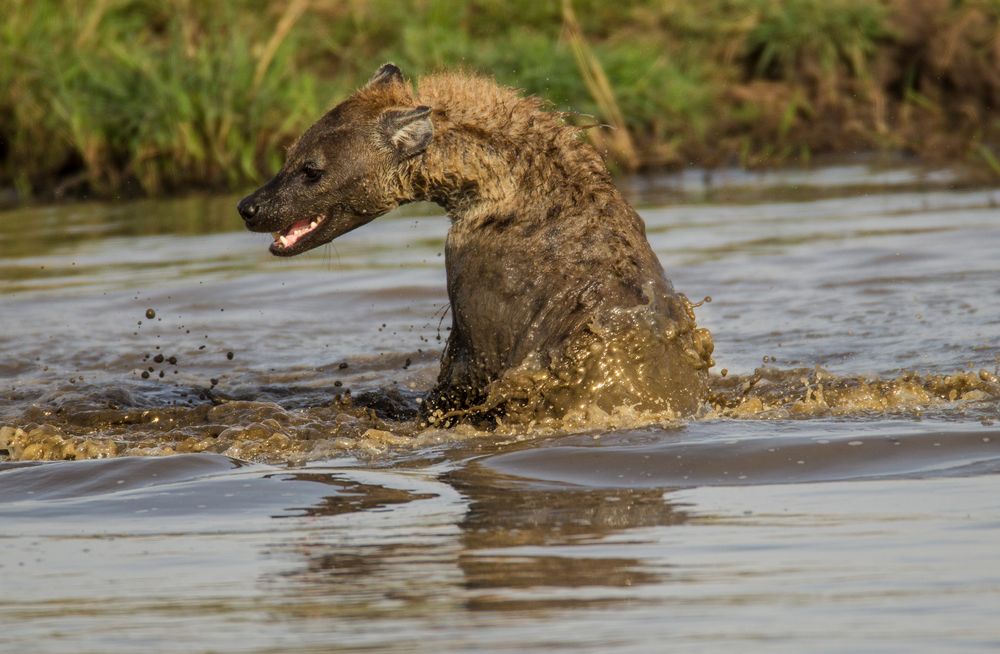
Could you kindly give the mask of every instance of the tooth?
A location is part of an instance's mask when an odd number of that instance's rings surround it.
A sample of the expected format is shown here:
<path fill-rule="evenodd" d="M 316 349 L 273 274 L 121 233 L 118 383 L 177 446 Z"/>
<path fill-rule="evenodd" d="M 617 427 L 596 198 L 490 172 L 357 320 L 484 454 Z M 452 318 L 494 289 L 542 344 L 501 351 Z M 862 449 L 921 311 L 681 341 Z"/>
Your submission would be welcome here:
<path fill-rule="evenodd" d="M 285 236 L 283 235 L 279 238 L 280 242 L 283 246 L 287 246 L 287 240 Z"/>
<path fill-rule="evenodd" d="M 310 229 L 312 229 L 316 227 L 318 223 L 318 221 L 314 219 L 310 224 Z"/>

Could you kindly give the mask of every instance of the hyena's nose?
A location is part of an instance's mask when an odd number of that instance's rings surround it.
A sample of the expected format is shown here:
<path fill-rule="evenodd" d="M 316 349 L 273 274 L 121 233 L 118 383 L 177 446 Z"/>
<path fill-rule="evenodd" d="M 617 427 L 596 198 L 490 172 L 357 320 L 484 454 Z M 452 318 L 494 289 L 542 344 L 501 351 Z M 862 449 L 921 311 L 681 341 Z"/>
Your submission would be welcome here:
<path fill-rule="evenodd" d="M 244 221 L 248 223 L 253 219 L 258 212 L 258 205 L 251 200 L 252 196 L 248 196 L 240 201 L 237 208 Z"/>

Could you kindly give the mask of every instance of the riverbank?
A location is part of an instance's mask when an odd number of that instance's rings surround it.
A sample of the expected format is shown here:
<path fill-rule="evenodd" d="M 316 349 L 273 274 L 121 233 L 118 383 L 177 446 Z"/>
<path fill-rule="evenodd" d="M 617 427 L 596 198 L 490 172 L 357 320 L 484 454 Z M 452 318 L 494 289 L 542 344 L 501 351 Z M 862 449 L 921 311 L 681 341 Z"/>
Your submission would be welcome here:
<path fill-rule="evenodd" d="M 834 0 L 828 1 L 713 0 L 696 4 L 639 0 L 624 6 L 595 2 L 391 2 L 343 3 L 320 0 L 144 3 L 136 0 L 101 0 L 69 6 L 61 2 L 6 0 L 8 18 L 0 34 L 0 188 L 12 189 L 6 199 L 156 195 L 194 189 L 225 190 L 253 185 L 280 165 L 285 147 L 325 109 L 362 83 L 381 61 L 395 60 L 411 77 L 454 66 L 485 73 L 547 99 L 581 125 L 602 124 L 585 132 L 619 171 L 737 166 L 750 169 L 809 164 L 819 157 L 873 153 L 901 155 L 932 165 L 948 164 L 979 180 L 1000 177 L 1000 5 L 991 0 Z"/>

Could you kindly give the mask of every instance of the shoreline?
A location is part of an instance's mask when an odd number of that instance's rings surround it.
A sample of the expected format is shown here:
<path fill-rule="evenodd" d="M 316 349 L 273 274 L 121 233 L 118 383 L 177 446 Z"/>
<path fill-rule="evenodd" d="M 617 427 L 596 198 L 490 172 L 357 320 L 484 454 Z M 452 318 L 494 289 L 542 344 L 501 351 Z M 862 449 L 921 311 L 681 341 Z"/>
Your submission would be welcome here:
<path fill-rule="evenodd" d="M 626 173 L 617 170 L 614 176 L 617 187 L 638 203 L 657 201 L 684 203 L 702 201 L 747 202 L 810 199 L 856 195 L 887 190 L 901 191 L 970 190 L 1000 187 L 1000 178 L 985 176 L 962 165 L 930 165 L 922 161 L 899 155 L 889 158 L 881 153 L 868 153 L 863 155 L 818 157 L 808 165 L 789 165 L 760 168 L 725 167 L 709 168 L 695 166 L 682 168 L 663 167 Z M 210 188 L 188 187 L 160 195 L 121 192 L 109 197 L 98 194 L 19 198 L 14 187 L 0 188 L 0 212 L 77 204 L 133 202 L 200 197 L 237 196 L 253 188 L 248 185 L 231 188 Z"/>

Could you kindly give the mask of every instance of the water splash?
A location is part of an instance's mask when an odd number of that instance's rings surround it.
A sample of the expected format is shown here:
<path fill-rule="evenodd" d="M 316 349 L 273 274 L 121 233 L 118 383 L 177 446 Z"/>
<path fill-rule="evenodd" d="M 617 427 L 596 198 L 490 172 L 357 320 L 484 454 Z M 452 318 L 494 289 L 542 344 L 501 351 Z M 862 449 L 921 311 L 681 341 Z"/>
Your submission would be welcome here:
<path fill-rule="evenodd" d="M 417 417 L 420 395 L 389 388 L 353 396 L 345 393 L 324 405 L 289 409 L 276 403 L 220 399 L 202 405 L 94 410 L 89 404 L 78 408 L 68 402 L 57 409 L 34 407 L 0 430 L 0 448 L 9 460 L 73 460 L 111 457 L 206 452 L 259 462 L 302 462 L 349 455 L 378 460 L 393 451 L 411 451 L 474 439 L 527 440 L 578 432 L 604 432 L 653 425 L 675 428 L 683 425 L 672 411 L 651 411 L 640 406 L 619 406 L 609 410 L 596 404 L 576 404 L 557 417 L 534 417 L 529 421 L 501 420 L 490 426 L 463 424 L 447 427 L 433 426 Z M 977 419 L 988 425 L 1000 418 L 1000 383 L 995 373 L 985 370 L 923 375 L 911 372 L 888 378 L 834 375 L 818 367 L 786 369 L 768 366 L 747 375 L 711 376 L 707 400 L 694 420 L 802 420 L 833 417 L 844 419 L 900 416 Z"/>

